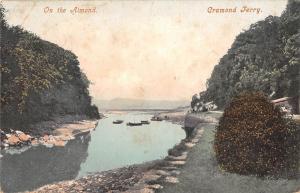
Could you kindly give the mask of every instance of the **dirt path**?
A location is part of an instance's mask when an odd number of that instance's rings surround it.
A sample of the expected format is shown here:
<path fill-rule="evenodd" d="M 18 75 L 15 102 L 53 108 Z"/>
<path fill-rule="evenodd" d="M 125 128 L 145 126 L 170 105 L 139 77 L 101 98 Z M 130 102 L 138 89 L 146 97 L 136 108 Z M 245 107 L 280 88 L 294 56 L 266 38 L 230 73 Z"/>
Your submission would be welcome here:
<path fill-rule="evenodd" d="M 203 134 L 199 142 L 192 149 L 189 153 L 186 163 L 182 168 L 181 174 L 177 176 L 179 182 L 175 184 L 161 184 L 165 187 L 157 192 L 162 193 L 231 193 L 290 193 L 300 191 L 300 179 L 294 180 L 289 180 L 283 179 L 277 180 L 267 179 L 263 179 L 252 176 L 241 176 L 220 171 L 217 165 L 212 147 L 214 134 L 215 124 L 207 124 L 201 124 L 201 126 L 204 130 Z"/>

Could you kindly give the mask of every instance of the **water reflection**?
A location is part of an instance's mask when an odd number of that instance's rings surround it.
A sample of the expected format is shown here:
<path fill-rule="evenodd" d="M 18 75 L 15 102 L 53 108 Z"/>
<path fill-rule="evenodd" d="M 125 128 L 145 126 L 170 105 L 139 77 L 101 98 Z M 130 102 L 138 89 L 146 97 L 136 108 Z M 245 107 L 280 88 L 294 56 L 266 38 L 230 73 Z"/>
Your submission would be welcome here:
<path fill-rule="evenodd" d="M 102 171 L 121 167 L 132 164 L 136 164 L 162 158 L 167 155 L 167 151 L 182 139 L 185 137 L 184 132 L 180 125 L 173 124 L 165 121 L 155 121 L 147 125 L 132 127 L 126 125 L 127 122 L 137 122 L 141 120 L 150 120 L 152 116 L 151 114 L 147 114 L 136 112 L 129 112 L 131 113 L 119 114 L 109 114 L 108 117 L 100 121 L 95 131 L 92 132 L 92 138 L 88 150 L 89 155 L 86 161 L 82 165 L 78 177 L 84 176 L 95 171 Z M 124 120 L 124 124 L 111 124 L 115 120 Z"/>
<path fill-rule="evenodd" d="M 10 154 L 4 153 L 2 158 L 0 160 L 0 176 L 1 190 L 5 192 L 14 192 L 30 190 L 34 189 L 43 185 L 63 180 L 67 180 L 74 179 L 79 173 L 81 163 L 85 161 L 88 155 L 87 149 L 91 138 L 89 134 L 68 142 L 65 147 L 57 147 L 49 148 L 42 146 L 33 147 L 26 151 L 19 154 Z"/>

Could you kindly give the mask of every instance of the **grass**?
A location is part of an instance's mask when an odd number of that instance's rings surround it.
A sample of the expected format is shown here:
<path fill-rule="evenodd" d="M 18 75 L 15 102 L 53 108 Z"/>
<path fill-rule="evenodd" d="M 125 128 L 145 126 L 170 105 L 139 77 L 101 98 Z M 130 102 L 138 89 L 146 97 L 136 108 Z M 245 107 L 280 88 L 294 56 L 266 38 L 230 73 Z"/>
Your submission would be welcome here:
<path fill-rule="evenodd" d="M 163 193 L 236 193 L 286 193 L 292 193 L 300 190 L 300 179 L 287 180 L 287 179 L 276 179 L 261 178 L 254 176 L 246 176 L 224 172 L 218 166 L 213 149 L 213 144 L 215 128 L 215 124 L 203 124 L 203 128 L 205 128 L 203 135 L 198 144 L 193 148 L 189 154 L 186 165 L 182 167 L 182 172 L 178 177 L 180 183 L 176 184 L 163 184 L 164 188 L 158 192 Z"/>

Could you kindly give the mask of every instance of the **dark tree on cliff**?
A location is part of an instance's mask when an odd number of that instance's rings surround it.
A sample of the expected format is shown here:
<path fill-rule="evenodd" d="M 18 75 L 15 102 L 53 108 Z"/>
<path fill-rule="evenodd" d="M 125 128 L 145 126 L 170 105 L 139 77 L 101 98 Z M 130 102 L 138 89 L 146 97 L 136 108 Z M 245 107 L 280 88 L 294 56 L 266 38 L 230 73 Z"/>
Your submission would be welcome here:
<path fill-rule="evenodd" d="M 210 78 L 207 82 L 207 89 L 205 94 L 201 96 L 201 101 L 214 101 L 221 109 L 235 95 L 243 91 L 261 91 L 267 94 L 275 93 L 274 98 L 299 95 L 300 89 L 300 29 L 300 1 L 290 0 L 286 9 L 280 17 L 269 16 L 264 20 L 251 25 L 249 30 L 245 31 L 238 35 L 228 52 L 220 60 L 219 64 L 215 66 Z"/>
<path fill-rule="evenodd" d="M 1 28 L 1 116 L 1 122 L 2 126 L 16 126 L 33 123 L 33 122 L 50 119 L 51 117 L 69 114 L 76 114 L 87 115 L 98 119 L 99 115 L 97 108 L 91 105 L 91 98 L 88 91 L 88 82 L 85 75 L 81 72 L 77 58 L 73 53 L 45 40 L 40 39 L 38 36 L 23 29 L 19 26 L 10 27 L 6 22 L 4 14 L 5 10 L 1 4 L 0 10 Z"/>

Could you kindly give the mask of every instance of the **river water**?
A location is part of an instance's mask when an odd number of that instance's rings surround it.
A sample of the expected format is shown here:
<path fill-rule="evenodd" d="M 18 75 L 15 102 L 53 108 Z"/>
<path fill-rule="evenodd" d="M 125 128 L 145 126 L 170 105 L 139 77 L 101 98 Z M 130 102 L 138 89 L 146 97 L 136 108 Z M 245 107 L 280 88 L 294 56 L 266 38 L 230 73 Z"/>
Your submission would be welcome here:
<path fill-rule="evenodd" d="M 2 157 L 0 160 L 0 178 L 1 190 L 5 192 L 14 192 L 31 190 L 50 183 L 78 178 L 89 174 L 95 172 L 103 171 L 128 165 L 141 163 L 162 158 L 166 156 L 168 150 L 186 136 L 180 125 L 170 123 L 165 121 L 157 122 L 152 122 L 148 125 L 132 127 L 126 126 L 128 121 L 137 122 L 143 120 L 150 120 L 152 114 L 141 112 L 128 112 L 120 114 L 106 114 L 107 118 L 100 120 L 95 130 L 88 135 L 82 136 L 68 142 L 65 147 L 55 147 L 49 148 L 41 145 L 35 147 L 31 147 L 25 151 L 12 154 L 6 151 L 1 151 Z M 112 124 L 113 121 L 119 119 L 124 120 L 123 124 Z"/>

